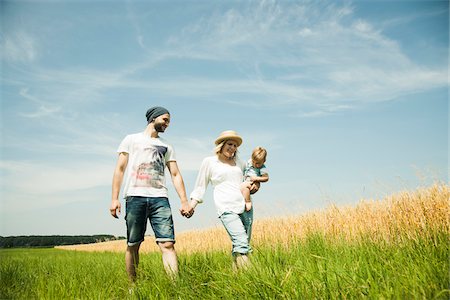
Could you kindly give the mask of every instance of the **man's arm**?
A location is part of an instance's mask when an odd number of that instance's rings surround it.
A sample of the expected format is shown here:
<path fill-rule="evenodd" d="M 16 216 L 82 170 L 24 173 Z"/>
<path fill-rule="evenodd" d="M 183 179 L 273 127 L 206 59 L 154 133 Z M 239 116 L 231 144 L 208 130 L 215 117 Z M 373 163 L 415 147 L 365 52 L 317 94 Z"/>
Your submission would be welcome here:
<path fill-rule="evenodd" d="M 118 218 L 118 214 L 122 213 L 121 212 L 121 205 L 119 199 L 118 199 L 123 178 L 128 162 L 128 153 L 122 152 L 119 155 L 114 173 L 113 177 L 112 188 L 112 197 L 111 201 L 110 212 L 113 217 Z"/>
<path fill-rule="evenodd" d="M 186 193 L 184 182 L 176 161 L 168 161 L 167 166 L 171 175 L 172 179 L 172 181 L 180 199 L 181 203 L 181 207 L 180 211 L 182 215 L 187 217 L 189 218 L 193 215 L 194 211 L 192 207 L 190 206 L 187 198 Z"/>

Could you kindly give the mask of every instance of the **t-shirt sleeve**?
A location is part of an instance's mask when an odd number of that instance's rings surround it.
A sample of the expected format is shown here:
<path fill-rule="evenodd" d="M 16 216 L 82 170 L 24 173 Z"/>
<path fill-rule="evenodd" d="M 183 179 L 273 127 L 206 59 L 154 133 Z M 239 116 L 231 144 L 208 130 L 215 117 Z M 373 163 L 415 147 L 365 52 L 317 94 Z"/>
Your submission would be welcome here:
<path fill-rule="evenodd" d="M 206 190 L 211 178 L 210 161 L 206 157 L 202 162 L 198 175 L 196 180 L 195 187 L 190 196 L 191 199 L 197 200 L 198 203 L 202 203 Z"/>
<path fill-rule="evenodd" d="M 117 154 L 118 153 L 126 152 L 124 153 L 130 153 L 131 141 L 131 136 L 129 135 L 127 135 L 122 141 L 119 146 L 117 150 Z"/>
<path fill-rule="evenodd" d="M 268 170 L 266 166 L 264 164 L 260 169 L 261 176 L 262 175 L 267 174 L 268 176 Z"/>
<path fill-rule="evenodd" d="M 172 161 L 176 161 L 176 157 L 175 152 L 172 146 L 170 145 L 168 145 L 166 154 L 165 155 L 165 161 L 167 162 Z"/>

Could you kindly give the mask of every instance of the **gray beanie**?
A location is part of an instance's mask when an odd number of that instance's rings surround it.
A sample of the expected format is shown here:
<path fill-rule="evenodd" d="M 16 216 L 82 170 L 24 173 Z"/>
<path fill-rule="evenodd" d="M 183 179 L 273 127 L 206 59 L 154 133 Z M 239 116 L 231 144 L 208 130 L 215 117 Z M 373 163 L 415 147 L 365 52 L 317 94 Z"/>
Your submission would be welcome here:
<path fill-rule="evenodd" d="M 158 106 L 156 106 L 147 110 L 146 115 L 146 116 L 148 123 L 150 123 L 156 118 L 164 114 L 168 114 L 170 115 L 169 111 L 166 108 Z"/>

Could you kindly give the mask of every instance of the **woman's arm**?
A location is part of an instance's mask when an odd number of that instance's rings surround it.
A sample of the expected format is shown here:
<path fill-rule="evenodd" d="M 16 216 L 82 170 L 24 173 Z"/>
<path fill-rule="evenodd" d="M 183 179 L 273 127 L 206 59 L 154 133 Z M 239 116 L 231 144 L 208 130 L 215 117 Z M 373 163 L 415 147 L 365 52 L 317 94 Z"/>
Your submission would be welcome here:
<path fill-rule="evenodd" d="M 210 160 L 206 157 L 202 162 L 196 181 L 194 189 L 190 196 L 191 200 L 191 207 L 195 208 L 196 205 L 203 202 L 203 198 L 211 178 L 210 169 Z"/>

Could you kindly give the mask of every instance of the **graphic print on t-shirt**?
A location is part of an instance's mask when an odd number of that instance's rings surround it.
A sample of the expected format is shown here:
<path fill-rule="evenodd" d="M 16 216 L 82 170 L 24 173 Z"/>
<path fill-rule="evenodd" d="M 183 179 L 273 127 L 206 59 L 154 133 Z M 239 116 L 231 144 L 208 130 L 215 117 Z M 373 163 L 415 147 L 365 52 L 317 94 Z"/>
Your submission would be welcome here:
<path fill-rule="evenodd" d="M 136 165 L 133 166 L 132 181 L 132 187 L 143 187 L 164 188 L 164 178 L 165 160 L 164 158 L 167 151 L 167 147 L 161 146 L 152 145 L 144 148 L 140 154 L 136 161 Z"/>

